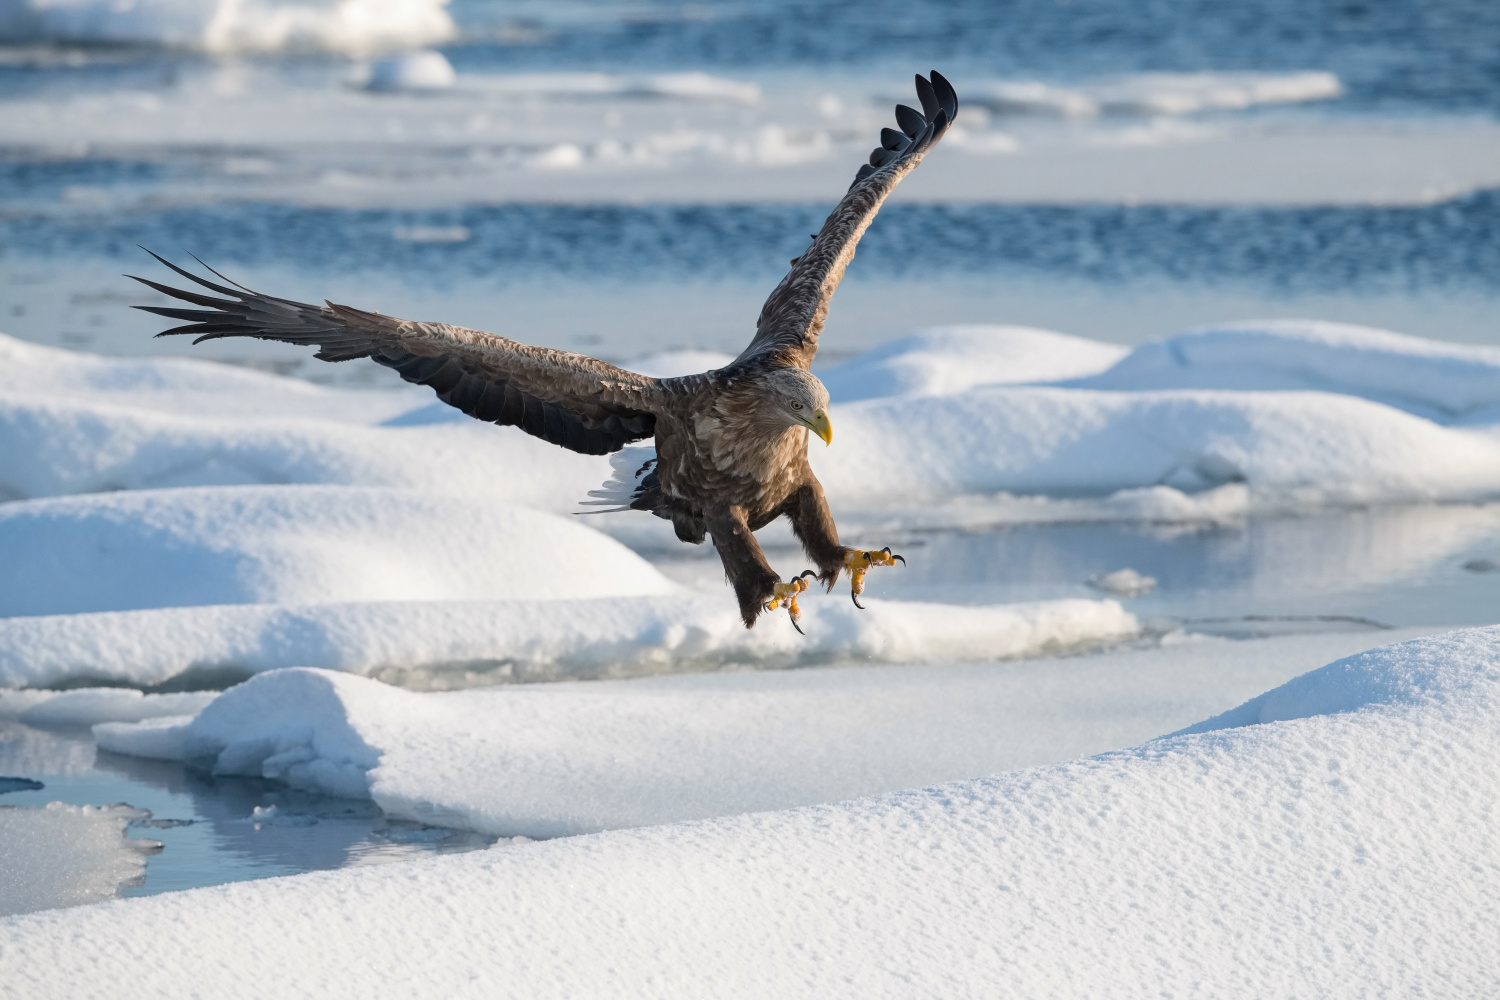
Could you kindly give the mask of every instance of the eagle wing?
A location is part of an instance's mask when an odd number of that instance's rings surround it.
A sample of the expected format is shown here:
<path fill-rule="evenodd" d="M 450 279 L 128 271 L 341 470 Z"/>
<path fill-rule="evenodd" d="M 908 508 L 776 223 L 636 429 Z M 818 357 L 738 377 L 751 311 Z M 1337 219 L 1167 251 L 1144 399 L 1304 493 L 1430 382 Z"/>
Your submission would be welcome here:
<path fill-rule="evenodd" d="M 195 342 L 226 337 L 245 337 L 318 347 L 317 359 L 339 361 L 368 357 L 397 371 L 405 381 L 431 386 L 441 400 L 478 419 L 519 428 L 546 441 L 585 454 L 606 454 L 655 433 L 656 409 L 664 396 L 657 380 L 579 354 L 532 346 L 483 332 L 437 323 L 415 322 L 330 303 L 319 306 L 263 295 L 240 286 L 229 287 L 198 277 L 153 253 L 153 257 L 180 275 L 223 297 L 134 278 L 165 294 L 203 308 L 141 306 L 136 308 L 187 323 L 157 335 L 198 334 Z"/>
<path fill-rule="evenodd" d="M 899 130 L 881 129 L 881 146 L 872 151 L 868 164 L 861 167 L 852 185 L 806 250 L 763 305 L 754 339 L 735 361 L 772 360 L 805 368 L 810 367 L 832 298 L 859 241 L 890 192 L 940 140 L 956 116 L 958 107 L 955 90 L 936 70 L 929 80 L 917 74 L 915 81 L 922 112 L 900 104 L 895 109 Z"/>

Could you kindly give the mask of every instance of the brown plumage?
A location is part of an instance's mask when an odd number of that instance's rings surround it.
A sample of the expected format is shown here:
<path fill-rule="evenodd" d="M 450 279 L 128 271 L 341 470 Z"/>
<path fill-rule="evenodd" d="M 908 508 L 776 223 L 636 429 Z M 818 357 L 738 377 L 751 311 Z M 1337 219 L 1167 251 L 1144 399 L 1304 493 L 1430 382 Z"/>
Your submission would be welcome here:
<path fill-rule="evenodd" d="M 915 79 L 922 112 L 897 105 L 898 130 L 882 129 L 880 144 L 807 249 L 765 302 L 751 344 L 726 368 L 666 380 L 646 377 L 583 355 L 521 344 L 506 338 L 440 323 L 414 322 L 330 303 L 317 307 L 202 279 L 157 256 L 157 260 L 216 295 L 135 279 L 200 308 L 138 307 L 186 323 L 159 335 L 197 334 L 199 340 L 240 336 L 318 346 L 317 357 L 331 362 L 367 357 L 395 370 L 407 381 L 432 386 L 442 400 L 479 419 L 519 428 L 547 441 L 584 454 L 608 454 L 654 435 L 656 452 L 631 448 L 616 461 L 616 480 L 594 495 L 621 508 L 645 510 L 672 521 L 679 539 L 696 544 L 712 536 L 748 628 L 762 611 L 785 603 L 797 621 L 796 597 L 811 574 L 831 588 L 845 569 L 852 574 L 856 605 L 865 571 L 901 557 L 842 547 L 821 487 L 807 461 L 808 430 L 831 442 L 827 391 L 809 370 L 835 289 L 882 202 L 944 134 L 957 114 L 957 95 L 937 72 Z M 767 562 L 752 532 L 785 515 L 816 569 L 784 582 Z"/>

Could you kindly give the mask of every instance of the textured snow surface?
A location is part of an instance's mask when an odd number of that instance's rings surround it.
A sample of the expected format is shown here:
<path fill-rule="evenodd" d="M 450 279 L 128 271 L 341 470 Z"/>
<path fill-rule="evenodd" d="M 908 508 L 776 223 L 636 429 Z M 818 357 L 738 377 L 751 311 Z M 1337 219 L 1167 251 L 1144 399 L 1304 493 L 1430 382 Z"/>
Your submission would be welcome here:
<path fill-rule="evenodd" d="M 43 807 L 20 807 L 0 805 L 0 916 L 102 901 L 114 897 L 122 884 L 145 877 L 145 850 L 152 842 L 128 841 L 123 834 L 128 823 L 144 812 L 125 806 L 74 806 L 56 802 Z M 15 988 L 15 980 L 7 975 L 0 993 Z"/>
<path fill-rule="evenodd" d="M 313 666 L 369 675 L 415 687 L 450 687 L 498 681 L 609 677 L 732 664 L 782 666 L 848 658 L 885 662 L 1006 659 L 1065 652 L 1119 642 L 1139 634 L 1139 622 L 1114 601 L 1066 600 L 974 607 L 870 600 L 864 613 L 838 597 L 811 594 L 803 601 L 805 638 L 781 616 L 772 616 L 752 631 L 744 630 L 729 592 L 704 595 L 540 601 L 422 601 L 189 607 L 0 619 L 0 685 L 50 686 L 79 677 L 150 686 L 196 671 L 256 672 L 288 666 Z"/>
<path fill-rule="evenodd" d="M 677 589 L 646 561 L 617 542 L 571 519 L 534 511 L 415 491 L 341 487 L 253 486 L 115 492 L 0 505 L 0 616 L 44 615 L 175 606 L 367 600 L 397 601 L 626 596 L 672 593 Z"/>
<path fill-rule="evenodd" d="M 245 883 L 62 913 L 31 914 L 0 923 L 0 975 L 29 995 L 263 995 L 267 982 L 288 993 L 505 996 L 839 996 L 1486 995 L 1500 976 L 1500 955 L 1479 940 L 1500 914 L 1500 792 L 1491 763 L 1500 749 L 1500 627 L 1406 642 L 1344 659 L 1263 696 L 1296 718 L 1174 736 L 1095 758 L 842 803 L 558 840 L 408 864 Z"/>

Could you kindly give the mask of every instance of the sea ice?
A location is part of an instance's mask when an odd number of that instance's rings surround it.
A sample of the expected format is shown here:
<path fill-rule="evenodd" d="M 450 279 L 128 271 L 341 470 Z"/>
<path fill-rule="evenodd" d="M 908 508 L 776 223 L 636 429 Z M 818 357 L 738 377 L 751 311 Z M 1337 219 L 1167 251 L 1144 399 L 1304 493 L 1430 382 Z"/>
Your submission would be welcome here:
<path fill-rule="evenodd" d="M 0 506 L 0 616 L 30 616 L 162 607 L 234 604 L 293 604 L 320 601 L 487 600 L 662 595 L 678 589 L 633 551 L 577 521 L 530 510 L 430 493 L 349 487 L 256 486 L 131 491 L 20 502 Z"/>
<path fill-rule="evenodd" d="M 0 976 L 29 995 L 76 995 L 129 985 L 140 993 L 258 996 L 268 981 L 287 991 L 348 995 L 403 991 L 457 995 L 713 995 L 1141 997 L 1169 994 L 1352 995 L 1380 992 L 1484 995 L 1500 976 L 1500 957 L 1474 935 L 1500 918 L 1500 867 L 1493 759 L 1500 751 L 1500 627 L 1410 641 L 1334 662 L 1194 731 L 1088 759 L 853 801 L 536 843 L 375 869 L 353 869 L 166 895 L 119 905 L 13 917 L 0 925 Z M 349 689 L 357 680 L 301 673 Z M 370 690 L 376 700 L 414 696 Z"/>
<path fill-rule="evenodd" d="M 0 685 L 44 687 L 84 677 L 147 686 L 205 673 L 232 676 L 292 666 L 313 666 L 367 675 L 416 687 L 454 687 L 503 681 L 599 678 L 731 665 L 786 666 L 849 659 L 904 663 L 1008 659 L 1095 648 L 1137 637 L 1139 622 L 1113 601 L 1067 600 L 975 607 L 871 600 L 863 614 L 845 600 L 809 595 L 804 601 L 803 637 L 782 617 L 770 616 L 751 632 L 744 629 L 729 592 L 711 594 L 566 600 L 462 601 L 412 600 L 379 603 L 249 604 L 0 618 Z"/>
<path fill-rule="evenodd" d="M 96 807 L 67 805 L 58 801 L 43 807 L 0 806 L 0 916 L 113 899 L 121 886 L 144 879 L 147 853 L 160 846 L 156 841 L 126 839 L 125 829 L 129 822 L 148 813 L 121 805 Z"/>

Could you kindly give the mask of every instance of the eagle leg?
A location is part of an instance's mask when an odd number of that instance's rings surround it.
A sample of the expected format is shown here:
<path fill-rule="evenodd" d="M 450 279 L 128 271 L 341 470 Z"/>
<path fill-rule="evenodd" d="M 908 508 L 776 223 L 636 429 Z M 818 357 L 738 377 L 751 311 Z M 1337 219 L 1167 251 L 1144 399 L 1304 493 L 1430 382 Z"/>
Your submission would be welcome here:
<path fill-rule="evenodd" d="M 903 556 L 893 553 L 889 546 L 877 551 L 850 549 L 845 556 L 845 567 L 851 573 L 851 598 L 856 607 L 865 610 L 857 598 L 864 592 L 864 576 L 874 566 L 894 566 L 898 560 L 904 567 L 907 563 Z"/>
<path fill-rule="evenodd" d="M 807 578 L 817 576 L 813 570 L 807 570 L 785 583 L 775 583 L 771 600 L 765 603 L 764 608 L 766 612 L 774 611 L 784 602 L 788 610 L 793 627 L 801 634 L 806 634 L 800 626 L 801 613 L 796 597 L 810 587 Z"/>

